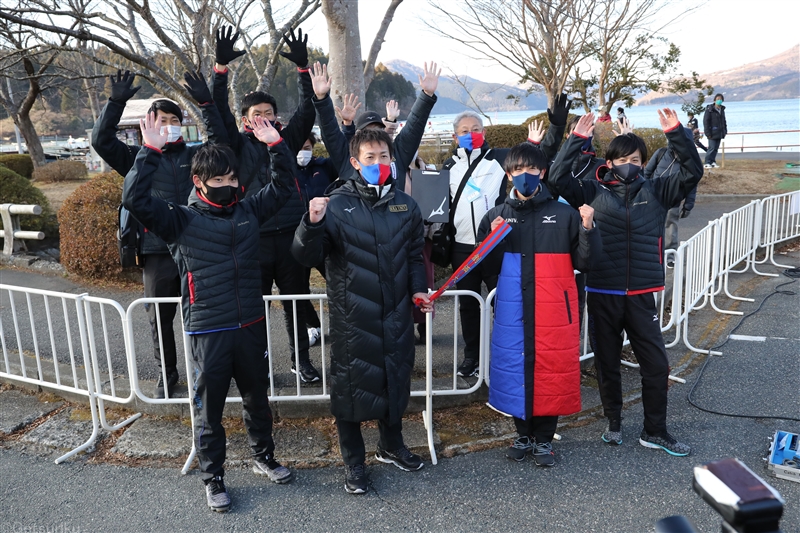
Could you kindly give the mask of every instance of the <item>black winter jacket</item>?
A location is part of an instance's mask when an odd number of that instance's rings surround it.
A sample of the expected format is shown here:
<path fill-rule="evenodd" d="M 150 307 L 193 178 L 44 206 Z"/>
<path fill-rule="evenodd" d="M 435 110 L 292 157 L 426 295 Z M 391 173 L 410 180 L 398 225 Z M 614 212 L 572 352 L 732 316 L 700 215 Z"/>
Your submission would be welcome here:
<path fill-rule="evenodd" d="M 398 190 L 404 190 L 407 169 L 412 162 L 420 144 L 431 111 L 437 100 L 436 94 L 429 96 L 421 90 L 409 114 L 405 127 L 393 138 L 393 152 L 392 173 Z M 352 179 L 358 175 L 350 162 L 349 140 L 339 127 L 330 95 L 326 95 L 324 99 L 311 98 L 318 112 L 322 139 L 341 179 Z"/>
<path fill-rule="evenodd" d="M 191 160 L 200 145 L 190 147 L 182 141 L 165 145 L 159 167 L 152 175 L 151 195 L 165 201 L 186 206 L 193 185 L 191 178 Z M 92 146 L 99 156 L 105 160 L 118 174 L 124 176 L 130 171 L 138 154 L 143 147 L 135 145 L 131 146 L 124 143 L 116 137 L 116 129 L 126 104 L 109 100 L 97 120 L 92 131 Z M 142 238 L 142 255 L 162 253 L 169 253 L 166 243 L 145 226 Z M 222 126 L 221 118 L 214 104 L 200 105 L 206 124 L 216 124 L 218 128 Z"/>
<path fill-rule="evenodd" d="M 399 422 L 408 404 L 415 353 L 412 312 L 412 294 L 428 291 L 423 262 L 423 223 L 420 211 L 413 199 L 393 186 L 383 198 L 378 199 L 376 193 L 359 178 L 335 182 L 324 219 L 319 224 L 310 224 L 307 214 L 295 234 L 292 252 L 299 263 L 311 268 L 325 260 L 331 336 L 331 411 L 338 420 L 357 421 L 388 418 L 391 423 Z"/>
<path fill-rule="evenodd" d="M 725 115 L 725 107 L 724 105 L 717 109 L 715 104 L 709 104 L 705 110 L 703 118 L 704 133 L 707 138 L 713 140 L 720 140 L 725 138 L 727 134 L 727 125 Z"/>
<path fill-rule="evenodd" d="M 238 131 L 235 118 L 229 108 L 227 84 L 228 74 L 215 71 L 213 85 L 213 96 L 225 127 L 221 134 L 209 127 L 209 139 L 222 143 L 228 143 L 234 151 L 239 161 L 240 184 L 244 186 L 246 196 L 256 194 L 269 183 L 272 175 L 270 168 L 270 151 L 267 146 L 256 139 L 253 133 Z M 310 100 L 313 90 L 308 69 L 298 69 L 298 74 L 301 102 L 288 124 L 278 130 L 285 141 L 289 151 L 294 156 L 299 152 L 311 132 L 316 116 L 314 107 Z M 303 215 L 307 210 L 308 198 L 303 195 L 299 186 L 295 182 L 294 193 L 279 212 L 261 226 L 261 235 L 275 235 L 294 231 Z M 297 175 L 296 159 L 290 162 L 293 176 Z"/>
<path fill-rule="evenodd" d="M 297 178 L 301 190 L 306 198 L 311 199 L 317 197 L 322 197 L 327 189 L 338 177 L 338 172 L 330 158 L 313 157 L 306 167 L 298 167 L 299 172 Z"/>
<path fill-rule="evenodd" d="M 649 179 L 656 177 L 662 178 L 671 177 L 681 173 L 687 176 L 678 179 L 685 180 L 693 174 L 697 174 L 698 181 L 703 173 L 703 164 L 694 145 L 692 131 L 685 127 L 683 131 L 690 143 L 691 149 L 687 152 L 685 151 L 686 145 L 677 145 L 670 143 L 667 147 L 658 149 L 653 155 L 644 170 L 644 178 Z M 683 203 L 683 209 L 689 212 L 693 209 L 698 188 L 694 187 L 687 195 Z"/>
<path fill-rule="evenodd" d="M 574 180 L 571 171 L 573 161 L 579 154 L 584 137 L 572 134 L 558 155 L 552 167 L 552 177 L 560 195 L 576 209 L 585 203 L 595 208 L 595 218 L 602 240 L 602 253 L 593 263 L 594 268 L 588 273 L 587 290 L 612 294 L 637 294 L 662 290 L 664 285 L 663 252 L 663 236 L 666 211 L 681 201 L 697 184 L 703 172 L 684 173 L 645 180 L 641 175 L 630 184 L 619 182 L 606 166 L 600 167 L 595 176 Z M 670 144 L 679 148 L 679 156 L 694 148 L 683 132 L 683 128 L 679 125 L 665 133 Z"/>
<path fill-rule="evenodd" d="M 139 151 L 133 169 L 126 175 L 123 196 L 123 205 L 139 220 L 167 242 L 181 277 L 182 310 L 185 331 L 189 334 L 200 334 L 246 327 L 264 318 L 264 304 L 261 293 L 261 277 L 258 254 L 259 224 L 275 214 L 286 201 L 295 187 L 290 168 L 291 157 L 283 141 L 272 147 L 273 180 L 258 193 L 227 207 L 219 206 L 199 197 L 193 189 L 188 207 L 164 201 L 150 195 L 152 178 L 161 163 L 162 156 L 158 150 L 147 148 Z"/>

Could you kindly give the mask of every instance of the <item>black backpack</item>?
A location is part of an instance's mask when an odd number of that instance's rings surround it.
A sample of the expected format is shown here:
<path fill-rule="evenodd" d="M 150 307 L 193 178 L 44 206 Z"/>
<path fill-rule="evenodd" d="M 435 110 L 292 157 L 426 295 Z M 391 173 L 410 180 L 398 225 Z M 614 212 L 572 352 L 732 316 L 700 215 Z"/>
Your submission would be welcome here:
<path fill-rule="evenodd" d="M 120 205 L 118 211 L 118 218 L 117 241 L 120 259 L 120 263 L 123 268 L 138 266 L 143 266 L 141 254 L 141 224 L 127 209 Z"/>

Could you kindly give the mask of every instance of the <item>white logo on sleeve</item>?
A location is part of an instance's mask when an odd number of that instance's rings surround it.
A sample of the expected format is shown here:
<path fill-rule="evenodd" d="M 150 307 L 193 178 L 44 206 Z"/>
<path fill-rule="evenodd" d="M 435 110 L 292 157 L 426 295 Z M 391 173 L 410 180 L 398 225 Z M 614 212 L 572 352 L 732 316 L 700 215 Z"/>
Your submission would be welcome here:
<path fill-rule="evenodd" d="M 554 220 L 553 219 L 557 216 L 555 215 L 550 215 L 548 216 L 543 216 L 543 220 L 542 223 L 558 223 Z"/>
<path fill-rule="evenodd" d="M 657 321 L 656 322 L 660 319 L 659 318 L 657 314 L 654 314 L 653 317 L 653 321 Z"/>
<path fill-rule="evenodd" d="M 343 210 L 349 213 L 353 213 L 352 212 L 355 208 L 355 206 L 354 206 L 350 208 L 346 208 Z"/>

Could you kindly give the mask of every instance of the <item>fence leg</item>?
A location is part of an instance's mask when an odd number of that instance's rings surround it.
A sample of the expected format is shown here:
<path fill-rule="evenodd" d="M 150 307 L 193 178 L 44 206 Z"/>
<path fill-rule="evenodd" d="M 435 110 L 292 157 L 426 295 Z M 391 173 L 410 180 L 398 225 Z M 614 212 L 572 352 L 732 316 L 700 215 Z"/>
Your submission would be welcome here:
<path fill-rule="evenodd" d="M 194 432 L 195 424 L 194 401 L 194 375 L 192 367 L 192 360 L 190 350 L 190 340 L 188 335 L 184 332 L 183 341 L 184 339 L 184 346 L 188 393 L 189 397 L 189 407 L 192 436 L 192 447 L 189 455 L 184 465 L 181 470 L 181 475 L 186 475 L 190 470 L 193 462 L 196 456 L 196 442 Z"/>
<path fill-rule="evenodd" d="M 435 466 L 438 462 L 435 448 L 433 431 L 432 386 L 432 317 L 431 313 L 426 313 L 426 408 L 423 412 L 423 419 L 427 433 L 428 445 L 431 457 L 431 463 Z"/>

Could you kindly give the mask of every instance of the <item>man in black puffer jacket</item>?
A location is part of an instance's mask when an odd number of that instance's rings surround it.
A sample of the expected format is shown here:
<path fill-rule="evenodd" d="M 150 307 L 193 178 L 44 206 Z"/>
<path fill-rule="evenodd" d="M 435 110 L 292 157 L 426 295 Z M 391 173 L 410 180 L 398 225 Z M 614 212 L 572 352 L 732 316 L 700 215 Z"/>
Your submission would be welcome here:
<path fill-rule="evenodd" d="M 280 484 L 290 481 L 293 473 L 275 461 L 271 411 L 268 399 L 268 360 L 263 357 L 266 341 L 257 249 L 259 223 L 273 215 L 288 199 L 293 189 L 292 158 L 277 131 L 261 118 L 253 122 L 257 138 L 269 146 L 273 162 L 273 180 L 258 193 L 240 201 L 235 157 L 229 147 L 210 144 L 202 145 L 192 160 L 193 189 L 187 206 L 164 201 L 151 195 L 152 180 L 161 163 L 166 134 L 160 134 L 151 113 L 141 125 L 146 146 L 139 151 L 134 166 L 125 179 L 123 205 L 141 222 L 166 241 L 180 272 L 184 326 L 190 342 L 194 371 L 194 434 L 208 505 L 213 511 L 226 512 L 232 504 L 223 481 L 227 439 L 221 421 L 231 377 L 235 379 L 243 400 L 243 417 L 252 450 L 254 472 Z"/>
<path fill-rule="evenodd" d="M 149 111 L 155 113 L 159 125 L 167 131 L 169 135 L 158 168 L 152 177 L 151 195 L 165 201 L 185 205 L 193 186 L 190 176 L 191 159 L 200 146 L 187 147 L 181 135 L 183 113 L 177 104 L 169 100 L 163 99 L 154 101 Z M 135 145 L 127 145 L 117 138 L 116 131 L 127 102 L 141 87 L 132 87 L 135 76 L 126 71 L 124 75 L 119 70 L 116 78 L 111 76 L 111 95 L 92 131 L 92 147 L 116 172 L 123 176 L 128 173 L 142 147 Z M 165 243 L 145 226 L 141 240 L 142 244 L 144 297 L 167 297 L 180 296 L 180 282 L 176 265 L 170 256 Z M 166 389 L 168 396 L 172 398 L 178 379 L 176 348 L 174 339 L 173 322 L 177 308 L 177 304 L 158 304 L 161 323 L 164 368 L 159 373 L 155 396 L 164 399 Z M 200 107 L 206 123 L 210 127 L 223 128 L 221 118 L 206 87 L 207 98 L 200 100 Z M 161 368 L 162 357 L 159 339 L 156 306 L 147 305 L 155 358 Z M 187 83 L 199 77 L 188 75 Z M 166 388 L 163 377 L 165 373 L 167 378 Z"/>
<path fill-rule="evenodd" d="M 302 31 L 284 37 L 291 51 L 280 53 L 297 65 L 301 102 L 289 123 L 284 127 L 275 122 L 279 113 L 275 97 L 261 91 L 249 93 L 242 100 L 241 116 L 244 132 L 238 132 L 235 119 L 229 108 L 227 82 L 228 75 L 227 64 L 246 52 L 233 50 L 238 33 L 231 36 L 231 27 L 218 32 L 216 40 L 216 60 L 213 88 L 214 99 L 225 124 L 225 133 L 209 129 L 209 139 L 213 141 L 224 133 L 228 142 L 239 160 L 241 181 L 247 196 L 258 193 L 271 179 L 269 150 L 254 137 L 251 124 L 255 117 L 265 118 L 277 128 L 293 157 L 299 152 L 311 132 L 316 115 L 311 99 L 313 92 L 307 66 L 308 56 L 306 45 L 307 36 L 303 39 Z M 308 199 L 296 182 L 294 193 L 279 212 L 261 225 L 261 236 L 259 247 L 263 294 L 271 294 L 274 282 L 282 295 L 309 293 L 303 268 L 293 259 L 289 250 L 295 230 L 307 208 Z M 297 305 L 298 345 L 296 351 L 294 345 L 294 321 L 292 301 L 283 301 L 285 324 L 291 350 L 300 356 L 292 358 L 292 372 L 300 374 L 301 381 L 305 383 L 319 382 L 320 375 L 309 359 L 309 339 L 306 330 L 306 305 Z M 298 174 L 293 160 L 293 176 Z"/>
<path fill-rule="evenodd" d="M 709 143 L 705 158 L 705 168 L 717 168 L 716 157 L 722 139 L 726 138 L 727 132 L 727 124 L 725 115 L 724 96 L 719 92 L 714 98 L 714 103 L 708 105 L 705 110 L 703 118 L 704 133 Z"/>
<path fill-rule="evenodd" d="M 643 161 L 647 159 L 647 150 L 643 140 L 632 134 L 621 135 L 612 140 L 606 151 L 606 166 L 600 167 L 595 176 L 579 180 L 572 177 L 572 165 L 583 144 L 593 131 L 594 115 L 583 116 L 552 165 L 552 178 L 559 193 L 576 209 L 585 203 L 594 208 L 596 221 L 602 240 L 602 252 L 594 261 L 586 283 L 590 335 L 595 353 L 594 359 L 604 412 L 610 423 L 601 438 L 605 443 L 622 444 L 621 418 L 622 402 L 620 363 L 623 329 L 627 332 L 639 363 L 642 377 L 642 397 L 645 419 L 639 442 L 645 447 L 662 449 L 671 455 L 684 456 L 690 454 L 690 447 L 678 441 L 668 433 L 666 424 L 668 363 L 653 293 L 664 290 L 663 229 L 667 210 L 684 199 L 699 181 L 698 173 L 683 173 L 646 180 L 640 176 Z M 670 144 L 681 147 L 681 151 L 693 149 L 674 111 L 666 109 L 659 112 L 659 119 Z"/>
<path fill-rule="evenodd" d="M 389 135 L 380 130 L 363 130 L 356 133 L 350 144 L 351 162 L 359 174 L 354 178 L 337 182 L 324 198 L 314 198 L 295 235 L 292 252 L 300 263 L 310 267 L 325 261 L 331 325 L 331 409 L 336 419 L 341 451 L 346 468 L 345 491 L 355 494 L 366 493 L 365 449 L 360 422 L 377 419 L 380 435 L 376 459 L 409 471 L 422 469 L 422 459 L 405 448 L 402 436 L 402 416 L 408 404 L 415 353 L 412 311 L 415 299 L 420 298 L 423 311 L 431 310 L 422 256 L 424 243 L 422 218 L 418 206 L 410 196 L 399 190 L 391 175 L 392 144 Z M 331 82 L 321 70 L 314 77 L 316 94 L 327 94 Z"/>

